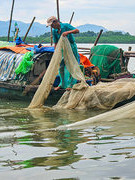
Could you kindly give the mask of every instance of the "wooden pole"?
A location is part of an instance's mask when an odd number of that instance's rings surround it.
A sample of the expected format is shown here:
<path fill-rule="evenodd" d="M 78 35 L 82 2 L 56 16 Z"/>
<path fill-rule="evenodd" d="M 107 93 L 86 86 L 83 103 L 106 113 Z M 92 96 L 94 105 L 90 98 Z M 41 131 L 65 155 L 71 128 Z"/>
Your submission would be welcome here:
<path fill-rule="evenodd" d="M 44 71 L 40 73 L 40 74 L 30 85 L 26 86 L 23 92 L 23 95 L 25 95 L 30 91 L 33 86 L 33 85 L 37 85 L 41 79 L 44 75 L 46 71 L 45 69 Z"/>
<path fill-rule="evenodd" d="M 130 57 L 127 57 L 126 60 L 125 64 L 126 68 L 127 71 L 128 69 L 127 68 Z M 128 48 L 128 51 L 131 51 L 132 47 L 130 45 Z"/>
<path fill-rule="evenodd" d="M 120 49 L 120 63 L 122 72 L 126 70 L 125 69 L 123 62 L 123 52 L 121 48 Z"/>
<path fill-rule="evenodd" d="M 52 30 L 52 26 L 51 28 L 51 47 L 53 44 L 53 37 Z"/>
<path fill-rule="evenodd" d="M 10 33 L 11 25 L 13 12 L 14 4 L 15 0 L 13 0 L 12 5 L 11 11 L 10 20 L 8 32 L 8 40 L 9 42 Z"/>
<path fill-rule="evenodd" d="M 57 12 L 57 18 L 60 22 L 60 20 L 59 7 L 59 0 L 56 0 Z M 53 43 L 53 38 L 52 31 L 52 27 L 51 29 L 51 46 Z"/>
<path fill-rule="evenodd" d="M 15 41 L 17 37 L 19 30 L 19 28 L 17 28 L 17 30 L 15 34 L 14 40 L 12 41 Z"/>
<path fill-rule="evenodd" d="M 69 22 L 69 24 L 71 24 L 74 14 L 74 13 L 73 11 L 71 18 Z"/>
<path fill-rule="evenodd" d="M 101 35 L 103 31 L 103 29 L 101 29 L 94 43 L 94 46 L 96 46 Z M 90 53 L 89 60 L 91 57 L 91 51 L 90 49 Z"/>
<path fill-rule="evenodd" d="M 34 17 L 26 33 L 23 40 L 25 43 L 25 40 L 29 32 L 34 21 L 36 17 Z"/>
<path fill-rule="evenodd" d="M 96 46 L 101 35 L 103 31 L 103 29 L 101 29 L 99 33 L 97 38 L 96 39 L 94 43 L 94 46 Z"/>
<path fill-rule="evenodd" d="M 59 0 L 56 0 L 57 8 L 57 17 L 60 22 L 59 8 Z"/>

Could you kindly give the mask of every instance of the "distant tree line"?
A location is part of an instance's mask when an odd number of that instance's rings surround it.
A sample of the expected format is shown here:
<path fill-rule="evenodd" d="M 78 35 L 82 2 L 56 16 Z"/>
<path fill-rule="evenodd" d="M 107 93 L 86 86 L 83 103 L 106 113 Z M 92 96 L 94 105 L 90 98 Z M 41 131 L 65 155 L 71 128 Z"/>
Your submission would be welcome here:
<path fill-rule="evenodd" d="M 110 31 L 106 31 L 108 32 L 103 32 L 98 42 L 101 43 L 129 43 L 134 44 L 135 42 L 135 36 L 130 35 L 128 32 L 126 33 Z M 94 43 L 98 35 L 99 34 L 92 31 L 87 31 L 89 32 L 79 33 L 74 35 L 77 43 Z M 46 33 L 45 33 L 42 35 L 34 37 L 29 36 L 26 38 L 26 42 L 29 43 L 50 43 L 51 41 L 50 35 L 51 36 L 50 32 Z M 7 39 L 7 37 L 0 37 L 0 41 L 6 41 Z M 13 37 L 11 37 L 10 39 L 12 42 L 13 38 Z M 24 38 L 22 37 L 21 37 L 22 39 Z"/>

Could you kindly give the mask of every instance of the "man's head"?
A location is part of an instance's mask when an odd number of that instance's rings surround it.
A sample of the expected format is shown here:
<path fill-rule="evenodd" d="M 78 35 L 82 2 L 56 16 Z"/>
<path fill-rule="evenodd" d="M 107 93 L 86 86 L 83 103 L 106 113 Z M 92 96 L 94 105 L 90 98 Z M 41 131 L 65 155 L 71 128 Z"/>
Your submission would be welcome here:
<path fill-rule="evenodd" d="M 48 18 L 47 21 L 47 27 L 50 26 L 55 29 L 59 28 L 59 23 L 58 19 L 54 16 L 52 16 Z"/>

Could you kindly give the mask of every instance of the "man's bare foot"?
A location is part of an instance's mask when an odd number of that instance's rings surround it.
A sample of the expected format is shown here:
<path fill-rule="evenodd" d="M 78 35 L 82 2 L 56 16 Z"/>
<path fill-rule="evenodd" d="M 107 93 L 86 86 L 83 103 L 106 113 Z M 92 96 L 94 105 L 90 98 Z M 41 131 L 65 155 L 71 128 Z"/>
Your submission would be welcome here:
<path fill-rule="evenodd" d="M 54 90 L 56 91 L 60 89 L 62 87 L 57 86 L 59 87 L 55 87 Z"/>
<path fill-rule="evenodd" d="M 73 88 L 66 88 L 67 91 L 69 91 Z"/>

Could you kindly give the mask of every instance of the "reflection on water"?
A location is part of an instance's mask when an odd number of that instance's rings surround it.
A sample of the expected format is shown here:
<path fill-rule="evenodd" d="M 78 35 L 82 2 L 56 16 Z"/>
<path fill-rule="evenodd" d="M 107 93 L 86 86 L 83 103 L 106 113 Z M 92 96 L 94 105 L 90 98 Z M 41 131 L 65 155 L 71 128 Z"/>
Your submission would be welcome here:
<path fill-rule="evenodd" d="M 135 119 L 126 119 L 110 122 L 107 120 L 102 122 L 91 123 L 87 129 L 77 130 L 56 131 L 55 128 L 62 125 L 80 121 L 94 115 L 101 113 L 103 111 L 82 111 L 68 110 L 56 111 L 49 108 L 42 110 L 32 110 L 22 109 L 28 104 L 20 102 L 10 102 L 6 101 L 0 103 L 0 168 L 1 176 L 4 180 L 9 178 L 17 179 L 21 178 L 24 179 L 47 179 L 111 179 L 135 179 L 134 171 L 135 153 L 135 128 L 134 123 Z"/>

